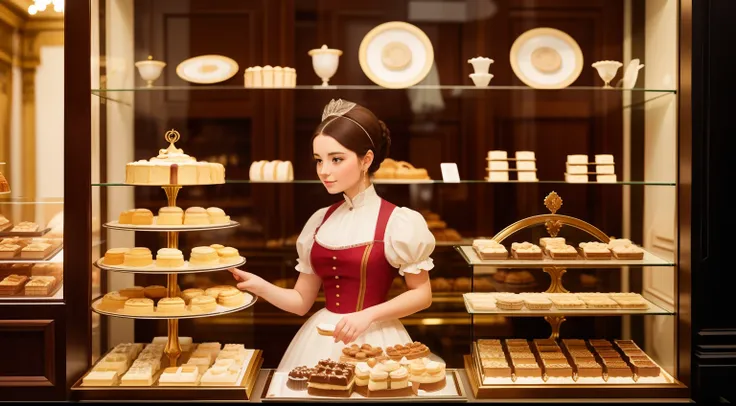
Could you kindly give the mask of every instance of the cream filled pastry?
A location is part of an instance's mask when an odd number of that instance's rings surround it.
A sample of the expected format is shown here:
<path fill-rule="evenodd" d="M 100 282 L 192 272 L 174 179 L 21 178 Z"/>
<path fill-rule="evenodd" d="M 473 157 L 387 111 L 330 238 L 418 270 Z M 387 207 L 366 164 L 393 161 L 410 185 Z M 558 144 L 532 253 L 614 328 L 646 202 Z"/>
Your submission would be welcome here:
<path fill-rule="evenodd" d="M 211 207 L 206 209 L 207 215 L 208 215 L 210 224 L 229 224 L 230 220 L 230 216 L 227 216 L 224 211 L 220 208 L 216 207 Z"/>
<path fill-rule="evenodd" d="M 124 254 L 124 260 L 123 265 L 130 267 L 142 267 L 150 265 L 153 263 L 153 259 L 151 251 L 147 248 L 143 247 L 134 247 Z"/>
<path fill-rule="evenodd" d="M 147 209 L 136 209 L 132 216 L 132 225 L 149 225 L 153 224 L 153 215 L 151 211 Z"/>
<path fill-rule="evenodd" d="M 159 209 L 157 220 L 157 225 L 182 225 L 183 223 L 184 212 L 180 207 L 174 206 L 167 206 Z"/>
<path fill-rule="evenodd" d="M 162 268 L 176 268 L 184 266 L 184 258 L 182 253 L 180 250 L 173 248 L 162 248 L 158 250 L 156 258 L 156 266 Z"/>
<path fill-rule="evenodd" d="M 191 288 L 189 289 L 185 289 L 182 293 L 182 297 L 185 301 L 188 305 L 193 298 L 206 294 L 204 293 L 206 292 L 202 289 L 195 288 Z"/>
<path fill-rule="evenodd" d="M 190 207 L 185 211 L 184 216 L 184 225 L 205 225 L 210 224 L 209 216 L 204 208 L 200 207 Z"/>
<path fill-rule="evenodd" d="M 196 247 L 192 248 L 190 257 L 189 261 L 191 265 L 200 266 L 218 265 L 220 262 L 220 258 L 216 250 L 210 247 L 203 246 L 201 247 Z"/>
<path fill-rule="evenodd" d="M 189 309 L 193 312 L 214 312 L 217 308 L 217 302 L 214 297 L 203 295 L 199 295 L 192 298 L 189 302 Z"/>
<path fill-rule="evenodd" d="M 232 247 L 225 247 L 216 251 L 219 257 L 219 262 L 222 264 L 232 264 L 240 262 L 241 260 L 238 250 Z"/>
<path fill-rule="evenodd" d="M 128 248 L 112 248 L 105 253 L 104 260 L 105 265 L 123 265 L 124 261 L 125 254 L 131 250 Z"/>

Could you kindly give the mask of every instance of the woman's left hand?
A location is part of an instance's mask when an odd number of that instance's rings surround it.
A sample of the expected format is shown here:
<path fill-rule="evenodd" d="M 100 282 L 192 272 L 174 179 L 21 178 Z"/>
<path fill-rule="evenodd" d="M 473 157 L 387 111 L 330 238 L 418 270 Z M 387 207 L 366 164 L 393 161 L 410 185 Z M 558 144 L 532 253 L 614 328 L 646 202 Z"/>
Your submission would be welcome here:
<path fill-rule="evenodd" d="M 336 343 L 341 341 L 348 344 L 355 340 L 367 330 L 373 321 L 373 319 L 369 314 L 364 311 L 359 311 L 359 312 L 348 314 L 341 319 L 336 326 L 333 336 Z"/>

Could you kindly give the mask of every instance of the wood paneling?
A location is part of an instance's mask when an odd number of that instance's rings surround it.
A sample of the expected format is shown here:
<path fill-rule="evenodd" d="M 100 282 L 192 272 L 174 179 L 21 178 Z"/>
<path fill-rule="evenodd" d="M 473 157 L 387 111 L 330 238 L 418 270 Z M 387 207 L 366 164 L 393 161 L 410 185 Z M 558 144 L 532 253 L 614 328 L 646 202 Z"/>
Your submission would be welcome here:
<path fill-rule="evenodd" d="M 55 368 L 55 328 L 53 320 L 0 320 L 0 346 L 11 350 L 6 352 L 3 357 L 3 361 L 0 365 L 0 386 L 26 386 L 53 387 L 57 380 Z"/>

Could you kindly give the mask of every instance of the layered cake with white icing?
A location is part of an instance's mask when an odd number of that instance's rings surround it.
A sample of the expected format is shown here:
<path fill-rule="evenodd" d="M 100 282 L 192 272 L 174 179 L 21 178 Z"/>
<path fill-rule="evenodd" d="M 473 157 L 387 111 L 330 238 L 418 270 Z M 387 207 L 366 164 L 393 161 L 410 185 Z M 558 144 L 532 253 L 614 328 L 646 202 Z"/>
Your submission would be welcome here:
<path fill-rule="evenodd" d="M 182 149 L 176 147 L 174 143 L 179 140 L 180 135 L 176 130 L 169 130 L 165 136 L 170 144 L 168 148 L 159 150 L 159 154 L 149 160 L 140 160 L 126 164 L 126 184 L 149 185 L 186 185 L 209 184 L 220 184 L 225 182 L 225 169 L 223 164 L 198 161 L 193 157 L 184 153 Z"/>

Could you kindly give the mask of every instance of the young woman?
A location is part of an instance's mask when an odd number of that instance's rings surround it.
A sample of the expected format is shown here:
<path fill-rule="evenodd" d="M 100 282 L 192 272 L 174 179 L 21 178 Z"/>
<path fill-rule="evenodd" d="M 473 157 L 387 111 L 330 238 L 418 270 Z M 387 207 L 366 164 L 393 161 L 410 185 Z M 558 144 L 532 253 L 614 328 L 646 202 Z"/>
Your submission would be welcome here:
<path fill-rule="evenodd" d="M 434 267 L 431 255 L 435 246 L 435 240 L 422 216 L 415 211 L 394 205 L 380 198 L 371 183 L 371 176 L 387 156 L 391 142 L 389 130 L 370 110 L 351 102 L 333 99 L 324 109 L 322 120 L 313 135 L 313 150 L 316 172 L 330 194 L 343 193 L 341 201 L 314 213 L 304 227 L 297 241 L 298 263 L 295 269 L 301 273 L 293 289 L 280 288 L 251 273 L 236 269 L 231 269 L 240 289 L 250 291 L 283 310 L 303 316 L 311 309 L 320 289 L 324 288 L 326 306 L 311 316 L 295 336 L 280 363 L 278 372 L 287 372 L 301 364 L 311 367 L 323 359 L 339 360 L 342 348 L 348 343 L 367 344 L 384 348 L 413 341 L 398 319 L 430 307 L 432 298 L 428 272 Z M 387 302 L 386 296 L 397 272 L 405 278 L 408 290 Z M 335 324 L 333 337 L 325 337 L 318 333 L 317 326 L 322 324 Z"/>

